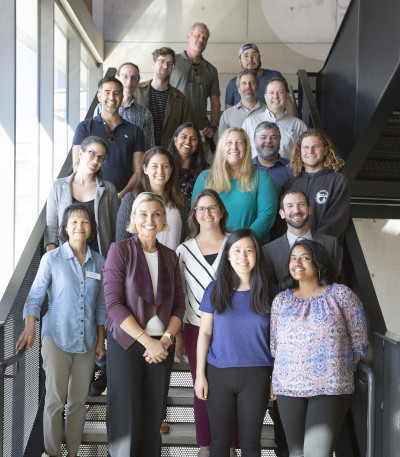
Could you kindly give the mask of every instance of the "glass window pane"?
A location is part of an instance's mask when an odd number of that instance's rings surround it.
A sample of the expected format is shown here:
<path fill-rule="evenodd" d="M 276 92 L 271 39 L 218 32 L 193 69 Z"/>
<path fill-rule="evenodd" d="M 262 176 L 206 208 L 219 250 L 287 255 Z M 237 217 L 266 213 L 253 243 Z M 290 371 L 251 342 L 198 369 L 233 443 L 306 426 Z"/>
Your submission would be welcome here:
<path fill-rule="evenodd" d="M 68 60 L 68 41 L 57 25 L 55 25 L 54 44 L 54 127 L 53 180 L 57 177 L 60 170 L 64 162 L 68 152 L 67 119 L 67 96 L 68 68 L 67 64 Z"/>
<path fill-rule="evenodd" d="M 80 121 L 84 120 L 88 109 L 88 68 L 85 62 L 81 59 L 80 68 Z"/>
<path fill-rule="evenodd" d="M 38 115 L 38 0 L 16 0 L 16 24 L 17 28 L 16 39 L 16 134 L 15 155 L 16 159 L 15 204 L 15 262 L 18 260 L 36 221 L 39 212 L 38 203 L 39 126 Z"/>

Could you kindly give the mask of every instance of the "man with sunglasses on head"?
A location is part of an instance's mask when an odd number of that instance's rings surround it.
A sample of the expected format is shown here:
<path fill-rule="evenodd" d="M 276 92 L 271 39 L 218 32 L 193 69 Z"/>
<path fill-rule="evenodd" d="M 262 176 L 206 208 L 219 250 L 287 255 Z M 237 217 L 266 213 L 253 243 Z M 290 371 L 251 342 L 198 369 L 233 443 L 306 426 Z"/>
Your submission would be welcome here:
<path fill-rule="evenodd" d="M 123 97 L 121 106 L 119 108 L 119 112 L 120 116 L 129 122 L 139 127 L 143 131 L 145 140 L 145 151 L 155 146 L 154 137 L 153 119 L 150 110 L 139 104 L 135 100 L 133 95 L 140 80 L 140 74 L 138 66 L 131 62 L 124 62 L 117 70 L 115 77 L 116 79 L 120 80 L 123 86 Z M 102 112 L 102 106 L 100 102 L 95 109 L 94 117 Z"/>
<path fill-rule="evenodd" d="M 163 47 L 154 51 L 152 55 L 153 78 L 146 82 L 139 84 L 134 94 L 136 100 L 140 104 L 148 108 L 151 112 L 153 119 L 155 141 L 155 145 L 167 149 L 175 130 L 183 123 L 189 120 L 189 113 L 187 101 L 183 93 L 170 85 L 170 77 L 175 64 L 175 53 L 171 48 Z"/>
<path fill-rule="evenodd" d="M 102 178 L 113 183 L 116 188 L 120 201 L 125 194 L 133 189 L 135 175 L 139 168 L 144 149 L 144 136 L 142 130 L 121 117 L 119 111 L 123 97 L 123 85 L 119 80 L 113 77 L 105 77 L 99 81 L 97 97 L 102 106 L 101 114 L 78 123 L 73 140 L 73 170 L 77 169 L 79 162 L 79 150 L 83 139 L 89 136 L 97 136 L 103 139 L 108 143 L 109 149 L 107 160 L 102 167 Z"/>
<path fill-rule="evenodd" d="M 188 46 L 187 50 L 176 56 L 176 64 L 172 73 L 170 82 L 175 87 L 182 91 L 185 95 L 189 104 L 190 116 L 190 121 L 194 123 L 199 129 L 203 137 L 211 139 L 217 131 L 220 115 L 220 93 L 218 75 L 216 68 L 209 62 L 204 59 L 202 55 L 207 45 L 210 34 L 209 30 L 204 23 L 194 23 L 187 35 Z M 210 120 L 208 120 L 207 113 L 207 103 L 209 97 L 211 111 Z"/>

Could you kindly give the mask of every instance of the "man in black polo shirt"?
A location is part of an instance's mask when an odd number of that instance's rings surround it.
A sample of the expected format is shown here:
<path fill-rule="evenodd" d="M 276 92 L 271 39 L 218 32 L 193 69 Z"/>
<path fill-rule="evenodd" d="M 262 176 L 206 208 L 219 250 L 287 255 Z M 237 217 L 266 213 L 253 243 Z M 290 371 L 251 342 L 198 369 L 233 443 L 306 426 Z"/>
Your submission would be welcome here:
<path fill-rule="evenodd" d="M 79 123 L 76 129 L 73 140 L 73 169 L 77 169 L 79 161 L 79 149 L 84 138 L 94 135 L 102 138 L 108 143 L 109 149 L 106 162 L 102 165 L 102 178 L 111 182 L 115 185 L 120 201 L 127 192 L 132 190 L 134 182 L 134 174 L 138 171 L 144 148 L 144 135 L 141 129 L 125 120 L 119 114 L 119 108 L 122 102 L 123 92 L 123 87 L 120 81 L 113 77 L 109 77 L 99 80 L 97 97 L 102 106 L 102 111 L 100 115 L 85 120 Z"/>

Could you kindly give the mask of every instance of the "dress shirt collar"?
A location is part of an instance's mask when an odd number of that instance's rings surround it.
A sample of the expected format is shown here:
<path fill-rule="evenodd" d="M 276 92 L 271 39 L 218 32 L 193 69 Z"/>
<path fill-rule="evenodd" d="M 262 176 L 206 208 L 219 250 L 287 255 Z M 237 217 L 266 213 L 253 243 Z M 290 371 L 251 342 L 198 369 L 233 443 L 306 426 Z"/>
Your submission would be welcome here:
<path fill-rule="evenodd" d="M 270 117 L 278 121 L 288 116 L 287 111 L 284 111 L 284 112 L 280 118 L 276 118 L 275 114 L 271 112 L 268 108 L 268 106 L 267 105 L 266 111 L 267 115 L 268 113 Z"/>
<path fill-rule="evenodd" d="M 288 230 L 287 231 L 287 236 L 290 248 L 291 248 L 298 239 L 306 239 L 311 241 L 313 240 L 311 231 L 309 228 L 308 230 L 303 236 L 299 237 Z"/>
<path fill-rule="evenodd" d="M 68 241 L 63 244 L 62 244 L 60 248 L 62 251 L 65 259 L 70 259 L 75 257 L 75 256 L 71 247 Z M 92 254 L 89 245 L 87 245 L 87 251 L 84 263 L 84 265 L 87 261 L 92 259 Z"/>

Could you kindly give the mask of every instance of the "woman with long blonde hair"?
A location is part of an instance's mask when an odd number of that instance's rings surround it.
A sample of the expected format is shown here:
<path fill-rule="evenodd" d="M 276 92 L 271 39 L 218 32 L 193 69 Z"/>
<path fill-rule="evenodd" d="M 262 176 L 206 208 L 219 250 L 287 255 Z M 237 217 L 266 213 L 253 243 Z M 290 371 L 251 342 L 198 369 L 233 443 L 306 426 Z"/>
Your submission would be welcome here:
<path fill-rule="evenodd" d="M 206 170 L 199 175 L 193 190 L 192 201 L 202 189 L 207 188 L 215 190 L 220 196 L 229 214 L 227 225 L 229 232 L 242 228 L 250 228 L 255 232 L 263 244 L 267 243 L 270 238 L 269 232 L 275 220 L 277 205 L 276 191 L 271 177 L 265 171 L 255 168 L 251 159 L 250 141 L 245 131 L 241 128 L 233 127 L 226 130 L 219 139 L 213 164 L 210 170 Z"/>

